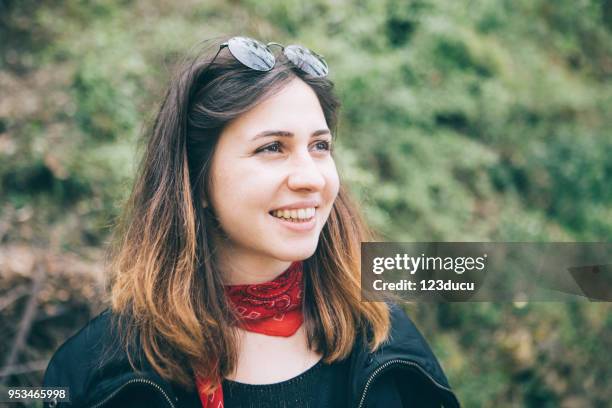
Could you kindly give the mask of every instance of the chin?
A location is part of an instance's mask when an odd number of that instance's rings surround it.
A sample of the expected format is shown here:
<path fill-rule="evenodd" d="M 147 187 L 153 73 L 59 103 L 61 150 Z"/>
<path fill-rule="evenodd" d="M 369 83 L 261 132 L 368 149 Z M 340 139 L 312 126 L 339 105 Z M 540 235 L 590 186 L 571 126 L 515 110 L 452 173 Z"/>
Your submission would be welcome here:
<path fill-rule="evenodd" d="M 290 247 L 284 248 L 280 251 L 275 251 L 274 257 L 280 260 L 288 262 L 301 261 L 311 257 L 315 253 L 316 249 L 316 244 L 314 245 L 303 246 L 297 247 Z"/>

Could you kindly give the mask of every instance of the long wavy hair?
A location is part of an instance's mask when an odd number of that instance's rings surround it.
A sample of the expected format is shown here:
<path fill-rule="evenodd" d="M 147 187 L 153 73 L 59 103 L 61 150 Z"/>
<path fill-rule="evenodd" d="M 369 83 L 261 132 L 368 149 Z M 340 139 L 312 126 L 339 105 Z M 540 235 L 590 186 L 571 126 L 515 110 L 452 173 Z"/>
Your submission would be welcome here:
<path fill-rule="evenodd" d="M 215 39 L 210 47 L 180 67 L 170 84 L 150 130 L 144 133 L 144 152 L 131 193 L 115 229 L 109 253 L 111 272 L 111 301 L 115 324 L 134 369 L 139 367 L 132 355 L 135 348 L 162 378 L 189 388 L 194 387 L 194 375 L 219 380 L 234 371 L 237 361 L 236 317 L 225 296 L 224 280 L 215 263 L 211 232 L 219 226 L 212 209 L 201 204 L 208 195 L 211 161 L 221 133 L 225 126 L 297 77 L 310 86 L 317 96 L 332 134 L 336 133 L 339 102 L 330 79 L 311 77 L 295 67 L 281 54 L 271 72 L 259 72 L 246 67 L 232 57 L 226 49 L 218 52 L 221 41 Z M 313 256 L 304 260 L 305 324 L 309 347 L 323 354 L 325 363 L 347 358 L 360 332 L 370 349 L 375 350 L 388 336 L 390 320 L 386 303 L 362 302 L 360 290 L 360 242 L 370 240 L 371 235 L 342 185 Z"/>

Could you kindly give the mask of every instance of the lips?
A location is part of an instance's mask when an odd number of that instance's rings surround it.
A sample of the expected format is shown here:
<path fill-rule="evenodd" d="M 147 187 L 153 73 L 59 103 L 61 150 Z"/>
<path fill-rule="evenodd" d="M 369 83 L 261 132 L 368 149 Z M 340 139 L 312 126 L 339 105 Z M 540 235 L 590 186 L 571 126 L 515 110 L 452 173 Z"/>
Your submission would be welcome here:
<path fill-rule="evenodd" d="M 282 226 L 296 232 L 305 232 L 310 231 L 314 229 L 317 223 L 316 216 L 316 211 L 312 207 L 310 213 L 314 215 L 307 217 L 310 215 L 304 209 L 296 210 L 291 210 L 291 212 L 297 211 L 301 211 L 302 214 L 297 213 L 298 217 L 294 218 L 288 217 L 290 218 L 284 218 L 284 212 L 289 210 L 275 211 L 276 214 L 282 213 L 283 216 L 278 216 L 271 213 L 271 217 Z M 299 218 L 300 214 L 301 215 L 308 218 Z"/>
<path fill-rule="evenodd" d="M 270 211 L 270 213 L 281 210 L 294 210 L 310 208 L 316 208 L 320 206 L 320 201 L 316 200 L 305 200 L 303 201 L 293 202 L 293 203 L 278 207 Z"/>

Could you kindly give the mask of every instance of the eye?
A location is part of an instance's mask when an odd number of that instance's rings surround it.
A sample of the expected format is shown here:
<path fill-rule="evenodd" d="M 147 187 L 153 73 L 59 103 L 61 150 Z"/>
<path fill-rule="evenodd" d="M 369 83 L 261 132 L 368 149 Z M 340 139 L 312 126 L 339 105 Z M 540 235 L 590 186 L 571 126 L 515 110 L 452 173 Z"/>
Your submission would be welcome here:
<path fill-rule="evenodd" d="M 282 147 L 281 143 L 277 141 L 274 142 L 269 144 L 262 147 L 257 150 L 256 149 L 256 153 L 264 152 L 273 153 L 280 152 Z"/>
<path fill-rule="evenodd" d="M 317 150 L 330 151 L 331 149 L 331 144 L 329 141 L 323 140 L 322 140 L 315 142 L 315 144 L 314 145 Z"/>

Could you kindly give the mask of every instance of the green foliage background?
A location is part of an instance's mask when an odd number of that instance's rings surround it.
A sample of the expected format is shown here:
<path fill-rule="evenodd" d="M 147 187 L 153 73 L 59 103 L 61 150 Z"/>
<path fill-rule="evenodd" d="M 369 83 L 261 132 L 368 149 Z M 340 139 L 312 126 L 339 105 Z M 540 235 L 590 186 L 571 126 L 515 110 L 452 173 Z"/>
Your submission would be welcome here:
<path fill-rule="evenodd" d="M 415 0 L 409 1 L 351 0 L 138 1 L 134 0 L 66 1 L 2 0 L 0 4 L 0 213 L 11 224 L 0 237 L 0 244 L 22 242 L 74 251 L 87 247 L 103 247 L 122 200 L 126 197 L 137 159 L 136 139 L 153 113 L 175 62 L 202 40 L 225 34 L 245 34 L 268 41 L 303 44 L 326 56 L 343 105 L 336 158 L 343 178 L 363 205 L 368 219 L 387 241 L 608 241 L 612 240 L 612 2 L 608 0 L 456 0 Z M 408 310 L 432 344 L 464 406 L 604 407 L 612 398 L 610 357 L 612 322 L 609 304 L 557 303 L 524 305 L 481 303 L 410 306 Z"/>

